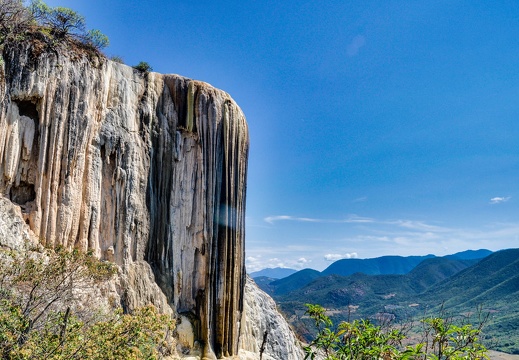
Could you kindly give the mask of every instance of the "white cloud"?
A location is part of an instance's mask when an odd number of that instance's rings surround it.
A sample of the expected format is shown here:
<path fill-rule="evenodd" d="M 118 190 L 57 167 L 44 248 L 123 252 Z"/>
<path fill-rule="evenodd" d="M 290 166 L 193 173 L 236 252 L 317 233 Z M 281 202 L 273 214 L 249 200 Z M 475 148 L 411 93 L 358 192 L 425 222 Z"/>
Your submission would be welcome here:
<path fill-rule="evenodd" d="M 264 218 L 264 221 L 270 224 L 273 224 L 278 221 L 293 221 L 302 222 L 325 223 L 371 223 L 375 221 L 372 218 L 362 217 L 353 214 L 344 219 L 322 219 L 302 217 L 297 217 L 288 215 L 284 215 L 270 216 Z"/>
<path fill-rule="evenodd" d="M 263 223 L 270 228 L 277 226 L 298 225 L 297 221 L 309 222 L 307 226 L 296 226 L 297 231 L 302 231 L 297 238 L 286 237 L 286 234 L 279 238 L 256 239 L 247 241 L 247 256 L 252 255 L 252 259 L 247 258 L 247 268 L 249 272 L 269 267 L 283 266 L 295 269 L 312 268 L 322 270 L 332 262 L 342 259 L 355 257 L 370 258 L 386 255 L 399 255 L 403 256 L 433 254 L 441 256 L 465 250 L 486 248 L 492 250 L 516 247 L 519 240 L 519 223 L 486 222 L 477 227 L 456 227 L 444 220 L 440 221 L 402 218 L 385 219 L 369 218 L 350 214 L 344 219 L 322 219 L 282 215 L 265 218 Z M 313 226 L 319 223 L 337 225 L 339 233 L 334 233 L 330 231 L 322 232 L 321 227 Z M 293 223 L 277 224 L 284 221 Z M 347 254 L 355 249 L 355 253 Z"/>
<path fill-rule="evenodd" d="M 310 261 L 303 257 L 301 258 L 299 258 L 297 262 L 301 264 L 305 264 L 309 262 Z"/>
<path fill-rule="evenodd" d="M 432 232 L 446 232 L 450 231 L 450 229 L 433 225 L 426 224 L 426 223 L 421 221 L 405 220 L 396 220 L 398 221 L 390 222 L 404 228 L 421 231 Z"/>
<path fill-rule="evenodd" d="M 497 204 L 505 202 L 507 202 L 512 197 L 495 197 L 491 199 L 490 200 L 490 204 Z"/>
<path fill-rule="evenodd" d="M 364 46 L 366 42 L 365 37 L 361 35 L 356 35 L 348 45 L 347 48 L 347 53 L 348 57 L 352 57 L 357 55 L 360 49 Z"/>
<path fill-rule="evenodd" d="M 328 254 L 324 255 L 324 259 L 327 261 L 332 262 L 342 259 L 358 258 L 358 254 L 354 252 L 353 253 L 341 254 Z"/>
<path fill-rule="evenodd" d="M 317 219 L 307 218 L 301 217 L 297 217 L 286 215 L 280 215 L 278 216 L 269 216 L 264 219 L 266 222 L 272 224 L 277 221 L 290 221 L 309 222 L 321 222 L 321 220 Z"/>

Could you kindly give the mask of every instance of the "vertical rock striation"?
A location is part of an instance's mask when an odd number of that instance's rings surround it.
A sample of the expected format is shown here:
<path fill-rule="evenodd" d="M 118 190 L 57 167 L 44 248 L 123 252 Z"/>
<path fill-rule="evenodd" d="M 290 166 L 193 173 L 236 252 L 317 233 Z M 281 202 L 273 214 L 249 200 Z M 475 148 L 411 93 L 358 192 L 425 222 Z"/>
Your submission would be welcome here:
<path fill-rule="evenodd" d="M 167 304 L 176 312 L 192 319 L 195 337 L 202 342 L 206 359 L 237 354 L 245 284 L 244 265 L 244 225 L 247 160 L 249 141 L 246 121 L 241 111 L 229 95 L 206 84 L 174 75 L 144 74 L 126 66 L 75 51 L 39 51 L 37 47 L 22 42 L 5 46 L 3 53 L 4 64 L 0 78 L 0 193 L 21 207 L 24 219 L 43 245 L 91 250 L 100 258 L 116 262 L 121 267 L 125 282 L 121 295 L 126 306 L 133 307 L 150 301 Z"/>

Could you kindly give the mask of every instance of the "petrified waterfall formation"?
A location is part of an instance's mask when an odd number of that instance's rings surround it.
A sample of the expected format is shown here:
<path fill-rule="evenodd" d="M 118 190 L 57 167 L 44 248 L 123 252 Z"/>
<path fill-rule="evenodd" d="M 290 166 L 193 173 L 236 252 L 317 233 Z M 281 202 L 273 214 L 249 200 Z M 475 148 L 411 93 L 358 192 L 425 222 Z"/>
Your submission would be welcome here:
<path fill-rule="evenodd" d="M 174 75 L 143 74 L 127 66 L 77 52 L 41 51 L 32 45 L 19 43 L 5 47 L 3 53 L 4 67 L 0 74 L 0 93 L 2 104 L 0 122 L 0 193 L 21 207 L 24 218 L 44 245 L 91 250 L 100 258 L 116 262 L 132 283 L 143 281 L 150 266 L 155 278 L 172 309 L 194 318 L 195 333 L 204 344 L 204 354 L 207 358 L 237 354 L 243 301 L 244 277 L 244 217 L 248 137 L 246 121 L 240 109 L 228 95 L 206 84 Z M 136 306 L 149 300 L 146 294 L 141 294 L 129 280 L 121 291 L 126 306 Z"/>

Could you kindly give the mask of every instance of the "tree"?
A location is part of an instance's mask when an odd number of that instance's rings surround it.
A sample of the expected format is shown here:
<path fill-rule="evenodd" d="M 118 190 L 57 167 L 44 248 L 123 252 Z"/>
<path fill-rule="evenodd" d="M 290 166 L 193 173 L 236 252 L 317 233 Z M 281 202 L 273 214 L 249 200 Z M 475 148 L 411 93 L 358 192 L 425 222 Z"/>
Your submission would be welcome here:
<path fill-rule="evenodd" d="M 86 25 L 85 18 L 70 8 L 60 7 L 51 8 L 41 0 L 33 0 L 31 4 L 31 10 L 36 20 L 43 26 L 50 28 L 53 35 L 59 38 L 63 38 L 70 34 L 81 36 L 85 34 Z"/>
<path fill-rule="evenodd" d="M 370 359 L 399 360 L 428 360 L 465 360 L 488 359 L 485 348 L 478 339 L 483 325 L 482 321 L 477 328 L 473 328 L 471 324 L 456 325 L 452 322 L 452 318 L 427 318 L 421 321 L 423 325 L 423 334 L 422 341 L 413 346 L 408 345 L 404 347 L 403 343 L 406 338 L 405 334 L 399 329 L 390 327 L 384 328 L 374 325 L 368 320 L 355 320 L 351 322 L 341 322 L 335 329 L 332 321 L 325 313 L 325 309 L 318 305 L 307 304 L 307 314 L 312 318 L 318 331 L 315 339 L 304 349 L 306 353 L 305 359 L 314 359 L 320 354 L 324 354 L 326 360 L 366 360 Z"/>
<path fill-rule="evenodd" d="M 92 46 L 97 49 L 101 49 L 105 48 L 109 45 L 109 41 L 108 37 L 99 30 L 95 29 L 94 29 L 87 31 L 86 40 L 87 44 L 91 45 Z"/>
<path fill-rule="evenodd" d="M 49 44 L 54 45 L 62 43 L 64 41 L 75 41 L 79 43 L 98 50 L 101 50 L 109 45 L 109 40 L 107 36 L 97 29 L 86 31 L 86 22 L 84 17 L 72 9 L 64 7 L 49 7 L 43 0 L 32 0 L 29 6 L 25 7 L 22 0 L 0 0 L 0 44 L 4 43 L 8 37 L 16 36 L 16 39 L 23 39 L 29 36 L 37 34 L 43 35 Z"/>
<path fill-rule="evenodd" d="M 126 314 L 121 309 L 100 311 L 92 304 L 84 301 L 84 296 L 92 291 L 96 285 L 111 278 L 117 270 L 114 264 L 97 260 L 92 254 L 84 254 L 76 250 L 69 252 L 62 249 L 57 250 L 33 251 L 23 254 L 10 251 L 0 251 L 0 358 L 8 359 L 156 359 L 162 349 L 162 342 L 175 323 L 168 316 L 159 314 L 155 308 L 151 305 Z"/>
<path fill-rule="evenodd" d="M 31 14 L 23 4 L 22 0 L 0 0 L 0 42 L 4 42 L 6 36 L 15 33 L 20 32 L 24 28 L 28 26 L 32 20 Z"/>

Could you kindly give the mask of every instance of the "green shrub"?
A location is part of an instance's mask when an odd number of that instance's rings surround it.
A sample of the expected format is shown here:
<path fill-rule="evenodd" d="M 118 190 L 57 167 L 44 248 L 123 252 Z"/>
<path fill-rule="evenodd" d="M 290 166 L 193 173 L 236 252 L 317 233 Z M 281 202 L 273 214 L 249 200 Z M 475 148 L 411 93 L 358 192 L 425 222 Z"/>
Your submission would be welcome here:
<path fill-rule="evenodd" d="M 97 49 L 103 49 L 109 46 L 109 41 L 108 37 L 99 30 L 97 29 L 92 29 L 87 32 L 86 37 L 86 42 L 90 45 Z"/>
<path fill-rule="evenodd" d="M 355 320 L 351 322 L 341 322 L 335 329 L 332 321 L 325 313 L 325 309 L 318 305 L 307 304 L 308 309 L 306 313 L 313 320 L 318 331 L 316 338 L 304 349 L 306 353 L 305 359 L 315 359 L 320 354 L 324 354 L 326 360 L 365 360 L 369 359 L 400 360 L 428 360 L 466 360 L 489 359 L 486 354 L 487 350 L 479 341 L 482 324 L 475 328 L 471 324 L 455 325 L 450 318 L 427 318 L 421 321 L 422 325 L 421 343 L 404 346 L 406 337 L 402 330 L 396 328 L 375 326 L 368 320 Z"/>
<path fill-rule="evenodd" d="M 110 57 L 110 60 L 117 63 L 123 64 L 125 63 L 123 58 L 120 56 L 115 55 Z"/>
<path fill-rule="evenodd" d="M 0 0 L 0 44 L 4 43 L 7 37 L 11 35 L 20 35 L 26 27 L 30 25 L 32 21 L 32 16 L 29 10 L 23 6 L 23 0 Z"/>
<path fill-rule="evenodd" d="M 85 18 L 74 10 L 64 7 L 49 7 L 43 0 L 31 0 L 29 6 L 25 7 L 22 0 L 0 0 L 0 44 L 4 43 L 8 38 L 16 40 L 20 37 L 24 37 L 27 30 L 33 36 L 37 33 L 45 38 L 47 43 L 54 46 L 65 41 L 71 41 L 99 50 L 109 46 L 109 38 L 97 29 L 87 31 Z"/>
<path fill-rule="evenodd" d="M 138 65 L 133 66 L 133 68 L 141 72 L 145 73 L 150 72 L 153 70 L 152 67 L 146 62 L 142 61 L 137 64 Z"/>
<path fill-rule="evenodd" d="M 22 360 L 55 359 L 159 359 L 166 334 L 173 329 L 174 323 L 169 316 L 159 314 L 153 306 L 145 306 L 125 315 L 121 309 L 101 311 L 89 303 L 81 302 L 81 297 L 92 290 L 94 286 L 111 278 L 117 270 L 115 264 L 100 261 L 91 255 L 76 251 L 68 252 L 61 249 L 57 251 L 47 250 L 42 254 L 36 251 L 20 254 L 10 251 L 0 251 L 0 358 Z"/>

